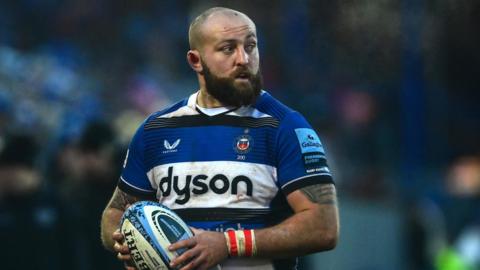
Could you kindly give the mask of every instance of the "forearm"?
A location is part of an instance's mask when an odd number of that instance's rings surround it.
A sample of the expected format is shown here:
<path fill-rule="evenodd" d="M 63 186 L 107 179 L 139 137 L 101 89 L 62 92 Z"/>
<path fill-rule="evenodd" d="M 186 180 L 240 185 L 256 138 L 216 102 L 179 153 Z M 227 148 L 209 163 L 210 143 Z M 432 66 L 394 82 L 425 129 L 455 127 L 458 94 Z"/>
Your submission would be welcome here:
<path fill-rule="evenodd" d="M 112 237 L 113 233 L 119 228 L 120 221 L 123 214 L 127 207 L 135 202 L 139 201 L 139 198 L 129 195 L 125 193 L 118 188 L 116 188 L 113 194 L 111 199 L 105 209 L 102 215 L 101 224 L 101 239 L 103 244 L 106 249 L 113 251 L 113 245 L 115 244 L 115 240 Z"/>
<path fill-rule="evenodd" d="M 113 251 L 113 246 L 115 242 L 112 237 L 113 232 L 118 229 L 121 218 L 123 214 L 123 210 L 117 209 L 118 208 L 107 207 L 104 211 L 102 215 L 101 226 L 101 237 L 102 243 L 107 250 Z"/>
<path fill-rule="evenodd" d="M 198 233 L 194 237 L 174 243 L 169 248 L 172 252 L 186 247 L 187 251 L 172 261 L 174 267 L 189 262 L 183 269 L 187 270 L 198 269 L 206 269 L 226 259 L 227 255 L 231 257 L 255 256 L 270 259 L 295 257 L 326 250 L 333 249 L 336 245 L 339 232 L 338 210 L 336 202 L 336 193 L 334 184 L 315 184 L 293 191 L 287 195 L 287 200 L 295 214 L 278 225 L 263 229 L 251 230 L 227 230 L 223 235 L 218 232 L 208 232 Z"/>
<path fill-rule="evenodd" d="M 257 248 L 257 255 L 261 257 L 274 258 L 280 258 L 296 256 L 301 256 L 312 253 L 333 249 L 336 245 L 339 233 L 338 216 L 336 207 L 324 206 L 318 205 L 318 207 L 297 213 L 283 222 L 275 226 L 268 228 L 255 231 L 255 236 Z"/>
<path fill-rule="evenodd" d="M 275 226 L 263 229 L 255 230 L 255 241 L 257 256 L 268 258 L 283 258 L 297 256 L 301 256 L 312 253 L 333 249 L 336 245 L 339 233 L 339 220 L 335 186 L 332 184 L 317 184 L 302 188 L 291 193 L 287 197 L 287 201 L 294 211 L 294 215 Z"/>

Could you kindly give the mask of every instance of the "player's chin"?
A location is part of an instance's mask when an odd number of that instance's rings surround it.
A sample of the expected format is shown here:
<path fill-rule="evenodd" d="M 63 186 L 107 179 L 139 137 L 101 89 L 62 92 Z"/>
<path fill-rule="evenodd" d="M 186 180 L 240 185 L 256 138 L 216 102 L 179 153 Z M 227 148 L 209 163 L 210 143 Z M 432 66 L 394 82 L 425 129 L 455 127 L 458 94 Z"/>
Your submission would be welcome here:
<path fill-rule="evenodd" d="M 250 80 L 246 79 L 236 79 L 233 81 L 233 85 L 237 92 L 243 94 L 251 92 L 253 92 L 253 86 Z"/>

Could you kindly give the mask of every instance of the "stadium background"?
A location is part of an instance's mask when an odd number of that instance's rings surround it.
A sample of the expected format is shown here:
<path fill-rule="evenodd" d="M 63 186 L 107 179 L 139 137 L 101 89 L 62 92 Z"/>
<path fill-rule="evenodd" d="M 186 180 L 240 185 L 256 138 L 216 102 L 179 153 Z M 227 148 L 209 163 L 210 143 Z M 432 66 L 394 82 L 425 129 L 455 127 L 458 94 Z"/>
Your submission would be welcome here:
<path fill-rule="evenodd" d="M 197 90 L 196 78 L 186 62 L 188 24 L 194 15 L 208 7 L 219 5 L 235 8 L 248 14 L 257 24 L 261 57 L 266 89 L 285 103 L 303 113 L 315 127 L 324 143 L 337 184 L 341 213 L 341 237 L 337 250 L 302 258 L 301 269 L 336 269 L 355 270 L 390 269 L 479 269 L 480 251 L 480 98 L 480 27 L 480 2 L 463 0 L 295 1 L 166 1 L 21 0 L 0 2 L 0 229 L 2 269 L 119 269 L 114 257 L 100 248 L 98 225 L 101 212 L 117 180 L 126 145 L 135 129 L 145 116 Z"/>

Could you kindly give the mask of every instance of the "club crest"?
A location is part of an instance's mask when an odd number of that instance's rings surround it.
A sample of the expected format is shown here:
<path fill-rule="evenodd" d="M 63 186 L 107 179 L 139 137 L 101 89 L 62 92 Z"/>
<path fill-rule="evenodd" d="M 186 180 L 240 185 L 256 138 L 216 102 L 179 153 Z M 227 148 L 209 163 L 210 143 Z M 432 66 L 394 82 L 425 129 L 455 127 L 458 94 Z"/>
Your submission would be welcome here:
<path fill-rule="evenodd" d="M 248 153 L 251 149 L 253 144 L 253 140 L 251 136 L 247 135 L 240 135 L 242 136 L 238 136 L 235 140 L 234 147 L 235 151 L 239 154 L 244 154 Z"/>

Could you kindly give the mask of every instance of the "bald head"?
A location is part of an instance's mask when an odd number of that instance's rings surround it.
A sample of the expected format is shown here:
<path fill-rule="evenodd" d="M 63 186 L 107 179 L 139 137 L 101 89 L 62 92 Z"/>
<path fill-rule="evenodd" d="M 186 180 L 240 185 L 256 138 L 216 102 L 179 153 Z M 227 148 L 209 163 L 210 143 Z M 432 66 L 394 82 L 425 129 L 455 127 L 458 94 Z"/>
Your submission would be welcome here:
<path fill-rule="evenodd" d="M 203 27 L 207 24 L 210 19 L 218 17 L 230 18 L 234 18 L 239 17 L 246 20 L 254 27 L 255 26 L 252 20 L 245 14 L 235 10 L 227 8 L 221 7 L 214 7 L 205 11 L 195 18 L 190 25 L 189 30 L 189 45 L 192 50 L 201 48 L 205 38 L 203 35 Z"/>

